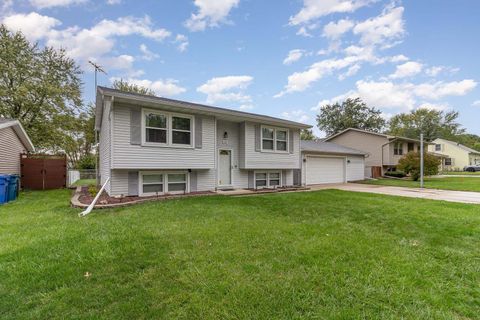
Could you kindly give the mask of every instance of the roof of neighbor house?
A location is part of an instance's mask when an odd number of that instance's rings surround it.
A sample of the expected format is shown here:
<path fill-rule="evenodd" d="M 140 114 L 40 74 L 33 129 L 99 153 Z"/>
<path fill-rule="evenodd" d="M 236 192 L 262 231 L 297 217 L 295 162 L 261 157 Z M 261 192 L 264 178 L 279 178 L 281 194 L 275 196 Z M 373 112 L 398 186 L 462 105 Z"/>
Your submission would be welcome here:
<path fill-rule="evenodd" d="M 322 141 L 309 141 L 301 140 L 301 152 L 312 152 L 325 153 L 334 154 L 355 155 L 366 155 L 367 153 L 354 149 L 342 146 L 334 143 Z"/>
<path fill-rule="evenodd" d="M 388 135 L 388 134 L 379 133 L 371 131 L 354 128 L 348 128 L 344 130 L 325 138 L 325 141 L 328 141 L 338 136 L 343 134 L 348 131 L 353 131 L 370 134 L 379 136 L 387 138 L 387 139 L 392 141 L 398 139 L 414 142 L 420 142 L 420 140 L 416 139 L 407 138 L 407 137 Z"/>
<path fill-rule="evenodd" d="M 160 97 L 122 91 L 106 87 L 98 86 L 97 90 L 96 109 L 96 122 L 95 124 L 97 132 L 101 126 L 101 118 L 103 110 L 102 106 L 103 96 L 111 96 L 116 101 L 128 103 L 133 103 L 147 107 L 165 106 L 173 108 L 178 111 L 179 109 L 188 112 L 188 111 L 203 114 L 214 115 L 222 119 L 241 119 L 245 121 L 253 121 L 262 122 L 266 124 L 279 125 L 290 127 L 305 129 L 311 128 L 313 126 L 301 123 L 269 116 L 234 110 L 195 103 L 184 101 Z"/>
<path fill-rule="evenodd" d="M 24 145 L 27 150 L 31 152 L 34 152 L 35 150 L 34 146 L 21 124 L 18 120 L 5 118 L 0 117 L 0 130 L 6 128 L 11 127 L 17 135 L 18 137 Z"/>
<path fill-rule="evenodd" d="M 470 153 L 480 154 L 480 151 L 478 151 L 474 149 L 468 147 L 459 143 L 452 141 L 441 138 L 439 138 L 435 140 L 441 140 L 447 142 L 456 146 Z"/>

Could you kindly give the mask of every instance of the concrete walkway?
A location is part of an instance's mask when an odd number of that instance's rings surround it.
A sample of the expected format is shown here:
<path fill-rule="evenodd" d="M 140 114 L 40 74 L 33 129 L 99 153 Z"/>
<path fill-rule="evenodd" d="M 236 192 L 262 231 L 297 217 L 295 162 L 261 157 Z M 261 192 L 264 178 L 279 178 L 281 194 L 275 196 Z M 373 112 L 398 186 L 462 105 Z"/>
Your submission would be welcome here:
<path fill-rule="evenodd" d="M 362 192 L 398 196 L 436 200 L 440 200 L 452 202 L 475 204 L 480 204 L 480 192 L 452 191 L 448 190 L 428 189 L 412 188 L 388 186 L 362 184 L 348 183 L 346 184 L 333 184 L 309 186 L 312 191 L 330 189 L 334 189 L 357 192 Z"/>

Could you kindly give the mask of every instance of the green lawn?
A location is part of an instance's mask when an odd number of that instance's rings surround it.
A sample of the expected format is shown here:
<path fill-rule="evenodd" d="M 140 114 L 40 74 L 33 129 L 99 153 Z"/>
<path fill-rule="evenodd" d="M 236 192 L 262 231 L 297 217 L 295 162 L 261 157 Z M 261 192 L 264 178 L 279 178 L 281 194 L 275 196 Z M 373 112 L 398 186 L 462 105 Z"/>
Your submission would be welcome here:
<path fill-rule="evenodd" d="M 93 185 L 93 187 L 96 183 L 96 180 L 94 179 L 79 179 L 81 180 L 77 180 L 74 184 L 73 182 L 72 186 L 88 186 Z"/>
<path fill-rule="evenodd" d="M 476 176 L 480 176 L 480 171 L 475 172 L 471 172 L 459 171 L 458 172 L 454 171 L 448 171 L 446 172 L 442 172 L 439 174 L 448 175 L 461 175 L 472 176 L 470 175 Z"/>
<path fill-rule="evenodd" d="M 449 190 L 472 191 L 480 192 L 480 178 L 464 177 L 448 177 L 444 178 L 425 178 L 424 184 L 425 188 L 440 189 Z M 361 183 L 380 185 L 384 185 L 405 187 L 420 188 L 420 181 L 414 181 L 406 179 L 394 179 L 384 178 L 386 179 L 370 180 L 364 181 Z"/>
<path fill-rule="evenodd" d="M 236 198 L 223 196 L 210 196 L 150 203 L 119 209 L 96 211 L 84 218 L 78 218 L 79 209 L 69 208 L 69 190 L 22 193 L 19 200 L 0 207 L 0 314 L 2 319 L 342 319 L 472 319 L 480 316 L 480 206 L 330 190 Z"/>

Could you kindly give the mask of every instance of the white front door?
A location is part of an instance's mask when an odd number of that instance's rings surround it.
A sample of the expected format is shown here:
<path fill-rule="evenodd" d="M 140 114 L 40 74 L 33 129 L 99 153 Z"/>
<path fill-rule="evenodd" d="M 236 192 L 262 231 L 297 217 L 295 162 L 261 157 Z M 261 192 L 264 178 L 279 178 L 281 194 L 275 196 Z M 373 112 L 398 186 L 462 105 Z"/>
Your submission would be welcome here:
<path fill-rule="evenodd" d="M 221 186 L 229 186 L 232 184 L 231 177 L 231 150 L 219 150 L 219 169 L 218 180 L 219 178 L 218 185 Z"/>

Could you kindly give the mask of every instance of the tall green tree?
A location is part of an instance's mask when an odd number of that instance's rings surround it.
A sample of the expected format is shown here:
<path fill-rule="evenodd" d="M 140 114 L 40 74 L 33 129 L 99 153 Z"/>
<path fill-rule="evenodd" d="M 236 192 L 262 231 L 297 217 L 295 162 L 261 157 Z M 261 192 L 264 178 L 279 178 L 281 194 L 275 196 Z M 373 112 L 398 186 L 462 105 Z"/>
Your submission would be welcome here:
<path fill-rule="evenodd" d="M 65 50 L 56 50 L 49 47 L 41 48 L 36 44 L 31 44 L 21 32 L 14 33 L 9 31 L 5 26 L 1 24 L 0 29 L 0 116 L 17 119 L 21 122 L 36 147 L 55 151 L 63 149 L 59 142 L 64 140 L 66 132 L 75 126 L 75 119 L 77 114 L 82 111 L 80 70 L 73 59 L 66 56 Z"/>
<path fill-rule="evenodd" d="M 401 113 L 391 118 L 388 124 L 388 133 L 392 135 L 401 136 L 418 139 L 422 132 L 426 141 L 431 141 L 437 138 L 443 138 L 451 140 L 455 140 L 455 137 L 464 133 L 465 131 L 457 121 L 458 116 L 458 112 L 454 111 L 445 112 L 437 110 L 431 110 L 424 108 L 420 108 L 407 113 Z"/>
<path fill-rule="evenodd" d="M 316 137 L 311 129 L 302 129 L 300 135 L 301 140 L 309 141 L 317 139 L 316 138 Z"/>
<path fill-rule="evenodd" d="M 321 107 L 318 115 L 317 116 L 317 125 L 320 130 L 324 131 L 328 135 L 332 135 L 348 128 L 354 128 L 372 131 L 379 132 L 384 128 L 386 122 L 381 115 L 381 111 L 372 107 L 368 107 L 360 98 L 349 98 L 341 103 L 328 104 Z"/>
<path fill-rule="evenodd" d="M 152 90 L 148 88 L 139 85 L 133 84 L 127 82 L 122 79 L 118 80 L 115 80 L 112 85 L 112 88 L 115 89 L 127 92 L 137 93 L 147 95 L 155 96 L 155 92 Z"/>

